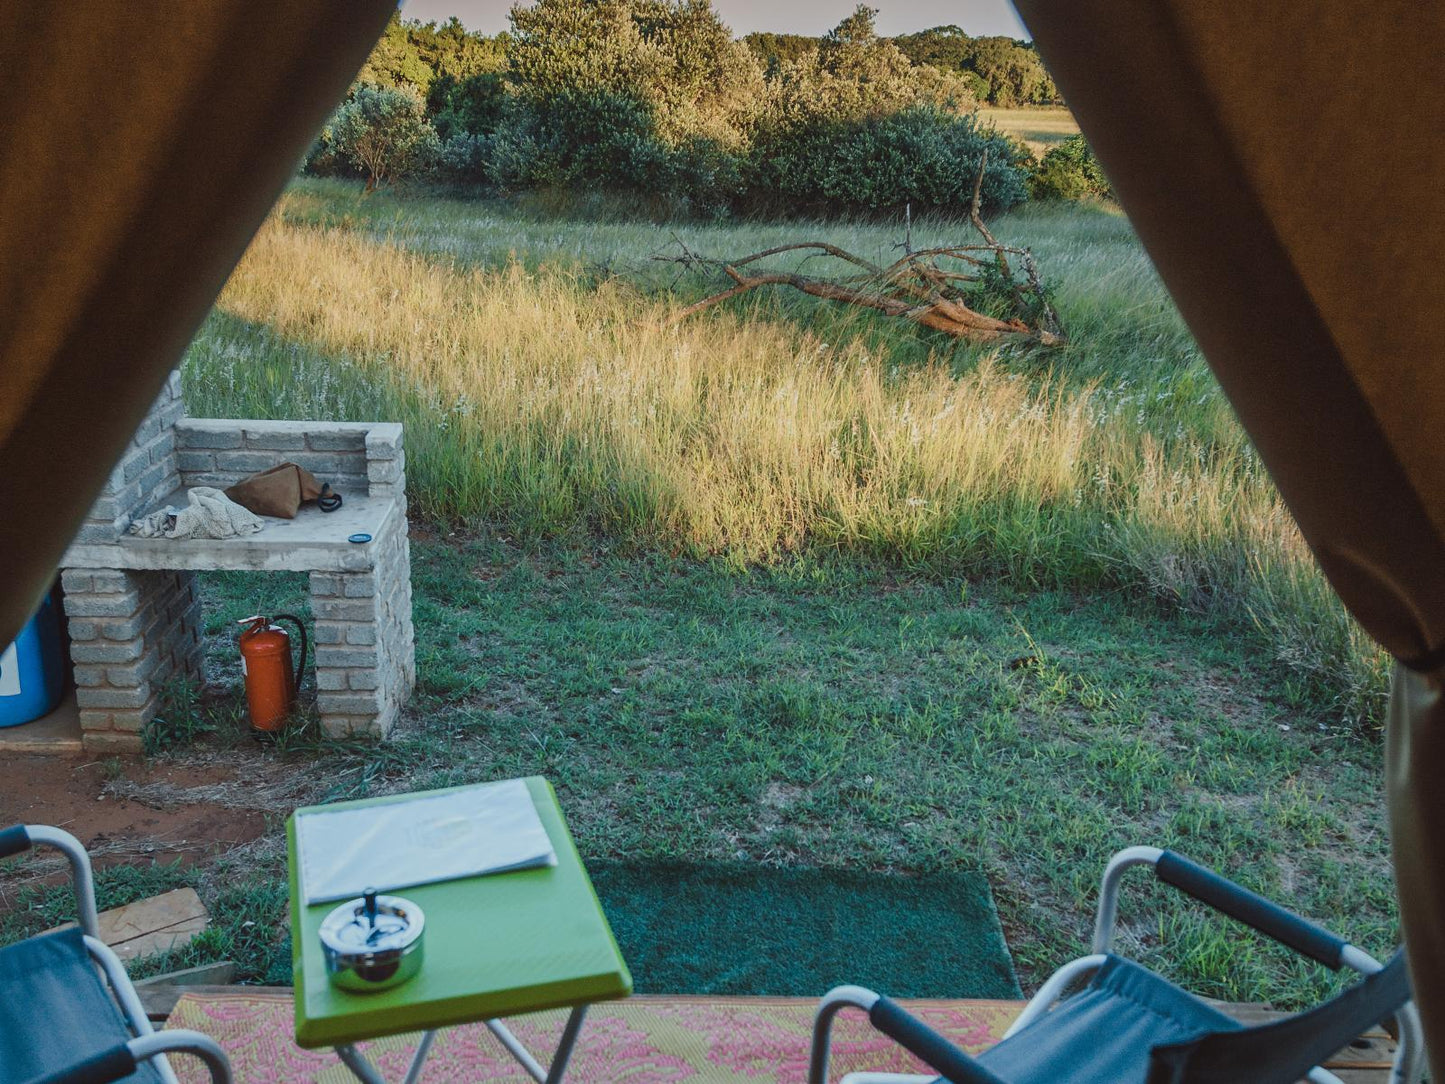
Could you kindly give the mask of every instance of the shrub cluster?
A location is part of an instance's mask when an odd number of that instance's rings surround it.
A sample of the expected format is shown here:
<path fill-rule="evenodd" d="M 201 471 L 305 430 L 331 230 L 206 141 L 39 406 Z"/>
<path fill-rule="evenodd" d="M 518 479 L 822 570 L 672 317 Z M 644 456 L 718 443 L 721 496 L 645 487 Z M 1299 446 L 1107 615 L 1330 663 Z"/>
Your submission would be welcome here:
<path fill-rule="evenodd" d="M 1112 189 L 1082 133 L 1069 137 L 1046 153 L 1030 178 L 1030 194 L 1037 199 L 1113 199 Z"/>
<path fill-rule="evenodd" d="M 436 131 L 427 120 L 424 104 L 419 94 L 411 88 L 400 89 L 363 84 L 355 89 L 331 120 L 324 138 L 329 138 L 334 151 L 367 176 L 369 189 L 402 176 L 433 168 L 441 149 Z"/>
<path fill-rule="evenodd" d="M 876 35 L 873 10 L 862 6 L 826 35 L 761 60 L 748 43 L 735 40 L 708 0 L 543 0 L 512 11 L 512 32 L 479 47 L 455 27 L 393 22 L 352 93 L 319 139 L 306 165 L 313 174 L 360 174 L 373 186 L 397 179 L 420 179 L 469 189 L 588 191 L 642 199 L 683 214 L 719 217 L 741 210 L 862 214 L 902 209 L 962 211 L 969 205 L 980 164 L 986 164 L 981 193 L 987 211 L 1004 209 L 1031 195 L 1074 195 L 1078 164 L 1051 151 L 1041 181 L 1030 181 L 1031 158 L 1016 142 L 977 121 L 977 72 L 915 63 L 893 42 Z"/>
<path fill-rule="evenodd" d="M 979 127 L 973 115 L 956 116 L 932 106 L 917 106 L 896 112 L 849 122 L 816 122 L 772 133 L 762 143 L 753 168 L 756 184 L 794 206 L 817 212 L 832 208 L 860 212 L 900 209 L 907 203 L 918 209 L 966 209 L 970 203 L 980 164 L 988 154 L 980 195 L 984 210 L 1004 209 L 1025 199 L 1027 191 L 1013 142 L 995 130 Z"/>

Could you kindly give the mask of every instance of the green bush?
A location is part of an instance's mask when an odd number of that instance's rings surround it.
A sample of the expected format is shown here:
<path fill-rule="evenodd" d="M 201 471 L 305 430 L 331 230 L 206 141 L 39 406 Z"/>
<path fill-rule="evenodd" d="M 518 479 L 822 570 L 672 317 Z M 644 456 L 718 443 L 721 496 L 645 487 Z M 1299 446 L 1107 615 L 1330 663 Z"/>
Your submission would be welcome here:
<path fill-rule="evenodd" d="M 466 131 L 456 131 L 448 138 L 441 142 L 434 162 L 434 173 L 437 180 L 443 184 L 468 187 L 484 186 L 491 178 L 490 164 L 492 140 L 485 136 L 472 134 Z"/>
<path fill-rule="evenodd" d="M 432 82 L 427 94 L 426 103 L 433 127 L 444 144 L 459 134 L 483 135 L 495 131 L 502 119 L 506 100 L 505 79 L 500 73 L 487 72 L 458 80 L 448 75 L 442 75 Z"/>
<path fill-rule="evenodd" d="M 990 213 L 1026 199 L 1024 155 L 1004 135 L 979 129 L 965 76 L 913 63 L 874 29 L 875 10 L 862 5 L 802 54 L 774 65 L 769 77 L 745 45 L 734 40 L 708 0 L 541 0 L 513 10 L 504 74 L 452 23 L 438 29 L 396 22 L 366 70 L 388 85 L 360 82 L 319 138 L 306 164 L 317 175 L 362 175 L 370 187 L 423 175 L 459 188 L 491 187 L 611 198 L 661 214 L 718 219 L 734 211 L 847 213 L 967 208 L 980 160 L 989 154 L 981 201 Z M 434 54 L 448 62 L 428 67 L 425 100 L 403 77 Z"/>
<path fill-rule="evenodd" d="M 684 142 L 671 155 L 665 180 L 667 197 L 679 212 L 717 220 L 727 217 L 746 191 L 747 159 L 710 139 L 694 138 Z"/>
<path fill-rule="evenodd" d="M 714 218 L 726 215 L 744 188 L 743 158 L 715 140 L 696 135 L 672 145 L 658 134 L 653 110 L 646 102 L 625 96 L 594 92 L 555 94 L 542 104 L 514 99 L 494 136 L 478 151 L 486 156 L 489 179 L 505 189 L 563 188 L 642 196 L 654 204 L 667 204 L 678 213 Z"/>
<path fill-rule="evenodd" d="M 1083 135 L 1077 134 L 1069 137 L 1046 153 L 1030 179 L 1031 195 L 1037 199 L 1113 199 L 1113 191 Z"/>
<path fill-rule="evenodd" d="M 834 123 L 858 122 L 915 107 L 934 106 L 956 113 L 965 113 L 977 106 L 970 85 L 964 77 L 927 66 L 913 66 L 905 55 L 889 41 L 878 36 L 874 27 L 875 10 L 862 5 L 818 41 L 815 48 L 794 60 L 773 65 L 766 82 L 766 97 L 754 127 L 759 133 Z"/>
<path fill-rule="evenodd" d="M 876 34 L 874 9 L 861 5 L 810 50 L 772 65 L 768 81 L 768 98 L 754 128 L 749 163 L 749 204 L 783 212 L 848 213 L 901 209 L 905 204 L 956 211 L 968 206 L 981 159 L 989 154 L 981 201 L 990 212 L 1011 206 L 1027 196 L 1015 149 L 1007 138 L 979 128 L 975 115 L 964 111 L 974 104 L 969 86 L 960 75 L 914 65 L 894 44 Z"/>
<path fill-rule="evenodd" d="M 492 178 L 505 187 L 592 186 L 627 191 L 652 184 L 669 159 L 669 149 L 657 136 L 650 108 L 637 98 L 602 92 L 564 91 L 548 97 L 543 103 L 521 99 L 512 101 L 492 143 Z"/>
<path fill-rule="evenodd" d="M 360 175 L 347 156 L 343 154 L 337 144 L 333 122 L 329 121 L 321 131 L 305 157 L 302 168 L 309 175 L 321 177 L 356 177 Z"/>
<path fill-rule="evenodd" d="M 513 93 L 544 113 L 576 96 L 599 102 L 633 101 L 646 110 L 651 122 L 649 133 L 673 149 L 692 137 L 708 138 L 726 145 L 740 146 L 763 95 L 762 70 L 744 44 L 735 40 L 708 0 L 541 0 L 532 6 L 515 5 L 511 12 L 512 32 L 507 42 L 508 80 Z"/>
<path fill-rule="evenodd" d="M 969 205 L 980 161 L 989 153 L 981 192 L 983 209 L 990 213 L 1010 207 L 1028 196 L 1015 142 L 991 129 L 981 129 L 972 115 L 959 116 L 929 105 L 849 122 L 796 124 L 761 135 L 745 155 L 700 136 L 672 146 L 657 135 L 650 110 L 642 101 L 594 94 L 556 94 L 542 109 L 518 100 L 490 142 L 465 148 L 486 161 L 490 179 L 504 188 L 588 188 L 664 201 L 679 213 L 719 219 L 740 205 L 812 212 L 875 212 L 902 208 L 964 210 Z M 444 170 L 463 157 L 463 147 L 447 145 Z"/>
<path fill-rule="evenodd" d="M 436 132 L 428 122 L 421 95 L 413 89 L 361 84 L 354 88 L 329 124 L 336 152 L 348 160 L 367 177 L 368 190 L 391 182 L 425 174 L 432 168 L 440 148 Z"/>
<path fill-rule="evenodd" d="M 1022 105 L 1053 104 L 1059 101 L 1058 90 L 1031 43 L 1004 37 L 971 37 L 957 25 L 937 27 L 892 39 L 894 44 L 915 63 L 958 73 L 969 80 L 979 101 L 1006 108 Z"/>
<path fill-rule="evenodd" d="M 755 147 L 755 186 L 781 194 L 811 210 L 878 211 L 912 205 L 917 209 L 967 210 L 981 160 L 988 154 L 981 191 L 981 208 L 990 213 L 1007 208 L 1027 198 L 1024 176 L 1016 166 L 1016 151 L 1010 139 L 991 129 L 981 129 L 973 115 L 959 116 L 926 105 L 850 123 L 804 125 L 772 135 Z"/>

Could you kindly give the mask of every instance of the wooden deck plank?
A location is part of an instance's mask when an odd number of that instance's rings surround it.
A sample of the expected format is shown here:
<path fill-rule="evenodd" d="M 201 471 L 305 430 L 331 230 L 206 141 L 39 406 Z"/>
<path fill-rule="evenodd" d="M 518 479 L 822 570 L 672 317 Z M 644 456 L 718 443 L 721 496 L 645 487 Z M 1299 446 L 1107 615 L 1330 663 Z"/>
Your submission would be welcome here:
<path fill-rule="evenodd" d="M 100 913 L 98 917 L 100 939 L 111 948 L 121 960 L 127 962 L 153 953 L 167 951 L 184 945 L 207 927 L 209 920 L 207 911 L 193 888 L 186 887 Z M 54 929 L 70 928 L 75 923 L 69 923 Z"/>

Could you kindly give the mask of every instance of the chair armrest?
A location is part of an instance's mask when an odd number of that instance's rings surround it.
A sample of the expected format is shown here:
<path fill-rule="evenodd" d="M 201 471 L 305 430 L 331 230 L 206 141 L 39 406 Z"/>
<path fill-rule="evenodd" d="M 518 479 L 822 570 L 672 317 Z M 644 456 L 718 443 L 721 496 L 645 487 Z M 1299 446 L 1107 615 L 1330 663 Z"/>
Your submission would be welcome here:
<path fill-rule="evenodd" d="M 97 911 L 92 870 L 87 851 L 77 838 L 61 829 L 42 825 L 15 825 L 0 832 L 0 858 L 12 856 L 32 847 L 48 847 L 61 851 L 68 860 L 71 870 L 72 886 L 77 902 L 80 924 L 85 933 L 94 937 L 99 936 Z"/>
<path fill-rule="evenodd" d="M 873 1026 L 896 1041 L 954 1084 L 1007 1084 L 945 1038 L 912 1016 L 890 999 L 860 986 L 839 986 L 822 997 L 815 1016 L 808 1080 L 810 1084 L 827 1084 L 832 1020 L 843 1007 L 853 1007 L 866 1011 Z"/>
<path fill-rule="evenodd" d="M 1385 968 L 1368 976 L 1340 994 L 1304 1013 L 1252 1027 L 1207 1033 L 1187 1041 L 1157 1046 L 1151 1051 L 1151 1069 L 1148 1079 L 1155 1084 L 1182 1084 L 1186 1082 L 1287 1081 L 1296 1081 L 1359 1035 L 1391 1014 L 1413 1022 L 1413 1013 L 1403 1013 L 1411 995 L 1407 964 L 1402 948 Z M 1423 1067 L 1423 1048 L 1417 1031 L 1411 1026 L 1403 1037 L 1389 1078 L 1393 1084 L 1418 1084 Z"/>
<path fill-rule="evenodd" d="M 1111 952 L 1120 881 L 1126 870 L 1139 864 L 1152 866 L 1158 879 L 1301 954 L 1336 970 L 1346 965 L 1366 973 L 1379 967 L 1378 963 L 1340 937 L 1281 906 L 1176 853 L 1153 847 L 1137 846 L 1118 851 L 1109 862 L 1102 879 L 1092 950 L 1095 954 Z"/>
<path fill-rule="evenodd" d="M 134 1073 L 140 1063 L 170 1052 L 187 1052 L 199 1057 L 207 1064 L 213 1084 L 231 1084 L 232 1078 L 228 1059 L 218 1044 L 203 1033 L 179 1029 L 138 1037 L 110 1048 L 65 1068 L 32 1080 L 27 1084 L 110 1084 Z"/>
<path fill-rule="evenodd" d="M 230 1064 L 226 1054 L 215 1040 L 200 1032 L 186 1029 L 169 1029 L 160 1032 L 131 1039 L 128 1045 L 138 1062 L 166 1053 L 186 1053 L 196 1056 L 206 1064 L 213 1084 L 233 1084 Z"/>
<path fill-rule="evenodd" d="M 0 831 L 0 859 L 7 858 L 22 853 L 31 847 L 31 840 L 25 825 L 13 825 Z"/>
<path fill-rule="evenodd" d="M 896 1041 L 953 1084 L 1007 1084 L 944 1037 L 910 1014 L 890 998 L 880 997 L 869 1011 L 869 1018 L 874 1027 Z"/>
<path fill-rule="evenodd" d="M 1162 881 L 1303 955 L 1336 970 L 1345 964 L 1344 954 L 1349 942 L 1312 922 L 1205 867 L 1165 849 L 1155 865 L 1156 876 Z"/>

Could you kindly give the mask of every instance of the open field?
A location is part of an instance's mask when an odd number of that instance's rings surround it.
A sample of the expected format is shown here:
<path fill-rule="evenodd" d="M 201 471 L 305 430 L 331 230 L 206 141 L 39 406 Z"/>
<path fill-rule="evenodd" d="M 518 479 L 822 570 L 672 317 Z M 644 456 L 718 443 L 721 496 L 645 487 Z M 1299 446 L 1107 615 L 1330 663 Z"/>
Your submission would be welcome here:
<path fill-rule="evenodd" d="M 739 568 L 799 553 L 839 554 L 955 575 L 1006 575 L 1019 586 L 1123 588 L 1214 617 L 1220 630 L 1249 637 L 1337 716 L 1373 719 L 1383 699 L 1384 666 L 1330 593 L 1124 219 L 1102 208 L 1037 207 L 997 220 L 1000 237 L 1033 247 L 1051 280 L 1072 345 L 1046 355 L 959 347 L 919 329 L 801 297 L 755 294 L 676 327 L 667 322 L 678 301 L 700 297 L 705 286 L 650 258 L 674 245 L 668 230 L 628 221 L 560 221 L 507 205 L 388 197 L 360 199 L 352 185 L 305 183 L 292 192 L 237 271 L 186 364 L 187 395 L 195 412 L 222 416 L 389 417 L 406 423 L 414 508 L 438 521 L 498 524 L 533 537 L 581 532 L 636 547 L 724 559 Z M 734 255 L 819 235 L 870 258 L 894 253 L 901 231 L 888 226 L 800 223 L 676 227 L 675 236 L 700 253 Z M 915 223 L 915 245 L 960 237 L 958 224 Z"/>
<path fill-rule="evenodd" d="M 298 183 L 237 270 L 184 366 L 186 399 L 195 415 L 398 419 L 407 427 L 420 685 L 398 741 L 381 747 L 323 742 L 307 728 L 259 752 L 240 731 L 230 621 L 258 610 L 305 612 L 302 585 L 287 575 L 207 577 L 212 686 L 200 700 L 179 695 L 145 765 L 88 765 L 76 817 L 102 798 L 162 812 L 211 807 L 251 825 L 220 858 L 106 873 L 111 897 L 188 881 L 225 917 L 186 959 L 235 957 L 251 979 L 286 980 L 281 820 L 296 804 L 535 772 L 553 777 L 588 856 L 742 861 L 918 874 L 975 868 L 989 874 L 1025 988 L 1084 943 L 1100 865 L 1115 846 L 1151 840 L 1215 864 L 1382 953 L 1397 937 L 1374 729 L 1385 670 L 1329 592 L 1124 219 L 1099 207 L 1031 207 L 992 224 L 1003 239 L 1033 247 L 1052 282 L 1071 345 L 1046 354 L 956 346 L 914 328 L 800 297 L 756 294 L 674 327 L 668 317 L 708 286 L 651 257 L 683 241 L 696 252 L 730 256 L 815 237 L 881 260 L 895 253 L 902 230 L 882 224 L 742 223 L 668 228 L 617 218 L 559 219 L 539 196 L 519 205 L 374 195 L 340 183 Z M 1208 994 L 1295 1006 L 1329 981 L 1143 884 L 1126 913 L 1130 947 Z M 0 937 L 48 924 L 63 905 L 60 892 L 0 880 L 0 891 L 17 904 Z M 914 245 L 963 237 L 959 223 L 914 222 Z M 169 846 L 145 836 L 122 844 L 132 861 Z"/>
<path fill-rule="evenodd" d="M 1396 939 L 1377 751 L 1272 683 L 1247 644 L 1119 595 L 1045 591 L 799 559 L 742 576 L 716 563 L 617 552 L 607 545 L 524 544 L 488 537 L 435 537 L 423 529 L 414 543 L 419 689 L 400 735 L 385 747 L 323 743 L 302 732 L 277 751 L 258 748 L 239 728 L 240 683 L 230 622 L 258 610 L 306 613 L 304 578 L 282 574 L 206 576 L 213 688 L 203 711 L 181 704 L 153 738 L 164 750 L 145 765 L 114 763 L 76 770 L 75 831 L 121 801 L 148 819 L 215 807 L 235 820 L 263 821 L 216 862 L 144 869 L 146 854 L 173 846 L 163 829 L 106 842 L 132 864 L 101 877 L 112 898 L 195 882 L 219 922 L 182 961 L 232 957 L 255 980 L 288 982 L 282 822 L 295 805 L 531 773 L 552 778 L 586 857 L 733 862 L 915 874 L 976 869 L 988 874 L 1025 989 L 1085 944 L 1102 861 L 1116 847 L 1147 840 L 1172 845 L 1296 906 L 1381 953 Z M 1319 973 L 1138 877 L 1125 893 L 1126 948 L 1219 997 L 1295 1004 L 1326 986 Z M 54 921 L 69 897 L 0 885 L 12 907 L 0 911 L 0 939 Z"/>
<path fill-rule="evenodd" d="M 1078 125 L 1070 111 L 1063 107 L 1027 107 L 1010 109 L 983 107 L 979 111 L 980 119 L 986 123 L 990 121 L 1001 130 L 1022 139 L 1038 157 L 1042 157 L 1048 150 L 1079 131 Z"/>

